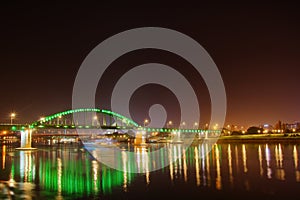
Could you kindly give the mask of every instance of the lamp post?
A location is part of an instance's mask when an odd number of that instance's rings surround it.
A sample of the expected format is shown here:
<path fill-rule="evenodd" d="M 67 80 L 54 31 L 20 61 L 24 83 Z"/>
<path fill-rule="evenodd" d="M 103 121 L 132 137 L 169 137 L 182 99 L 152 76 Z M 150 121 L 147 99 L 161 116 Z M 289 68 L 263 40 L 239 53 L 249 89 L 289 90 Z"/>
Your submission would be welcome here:
<path fill-rule="evenodd" d="M 98 118 L 96 114 L 93 118 L 93 122 L 95 123 L 92 123 L 92 127 L 93 125 L 96 126 L 97 126 L 97 122 Z"/>
<path fill-rule="evenodd" d="M 186 122 L 183 121 L 181 124 L 181 128 L 184 129 L 186 125 Z"/>
<path fill-rule="evenodd" d="M 198 127 L 198 122 L 195 122 L 194 125 L 194 129 L 197 129 Z"/>
<path fill-rule="evenodd" d="M 15 119 L 16 114 L 15 113 L 11 113 L 10 116 L 10 122 L 11 126 L 13 123 L 13 119 Z"/>
<path fill-rule="evenodd" d="M 149 120 L 147 119 L 145 119 L 143 123 L 144 127 L 147 125 L 145 124 L 149 122 Z"/>
<path fill-rule="evenodd" d="M 167 125 L 168 125 L 168 129 L 169 128 L 172 126 L 173 122 L 171 121 L 169 121 Z"/>
<path fill-rule="evenodd" d="M 218 124 L 215 124 L 213 128 L 215 131 L 218 127 Z"/>
<path fill-rule="evenodd" d="M 41 123 L 45 122 L 45 118 L 43 117 L 40 118 L 40 123 Z"/>
<path fill-rule="evenodd" d="M 209 125 L 210 124 L 206 123 L 204 129 L 207 130 L 208 130 Z"/>
<path fill-rule="evenodd" d="M 57 125 L 61 124 L 60 123 L 60 120 L 62 117 L 60 114 L 57 118 Z"/>

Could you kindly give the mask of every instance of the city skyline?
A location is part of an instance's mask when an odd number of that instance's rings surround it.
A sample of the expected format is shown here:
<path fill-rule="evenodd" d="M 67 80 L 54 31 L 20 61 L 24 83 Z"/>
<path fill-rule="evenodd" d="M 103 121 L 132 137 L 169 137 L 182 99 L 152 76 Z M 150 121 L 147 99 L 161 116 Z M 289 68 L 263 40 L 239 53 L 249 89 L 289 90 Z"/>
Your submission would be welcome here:
<path fill-rule="evenodd" d="M 68 10 L 68 4 L 54 5 L 37 5 L 6 3 L 1 7 L 2 41 L 1 56 L 0 63 L 2 74 L 0 81 L 1 87 L 3 93 L 0 108 L 0 122 L 10 122 L 10 112 L 16 112 L 16 118 L 20 123 L 33 121 L 42 116 L 71 108 L 73 84 L 78 70 L 85 57 L 94 47 L 107 38 L 119 32 L 134 28 L 148 26 L 155 26 L 173 29 L 188 35 L 201 44 L 208 52 L 218 67 L 223 79 L 227 95 L 227 115 L 225 124 L 239 124 L 245 126 L 264 124 L 275 124 L 280 120 L 287 123 L 300 121 L 299 105 L 300 96 L 297 92 L 300 81 L 298 76 L 299 72 L 299 36 L 300 29 L 298 25 L 299 15 L 295 6 L 291 4 L 278 3 L 266 4 L 203 4 L 199 6 L 173 6 L 167 5 L 159 6 L 153 5 L 146 8 L 137 6 L 125 9 L 121 7 L 95 4 L 93 7 L 74 3 L 74 7 Z M 202 123 L 206 123 L 210 115 L 210 109 L 209 96 L 204 82 L 199 77 L 195 77 L 186 62 L 166 52 L 157 52 L 149 50 L 130 53 L 114 62 L 103 81 L 111 84 L 98 86 L 102 93 L 96 95 L 96 107 L 103 108 L 109 108 L 109 97 L 114 81 L 133 66 L 146 62 L 161 62 L 184 72 L 195 86 L 200 104 Z M 172 94 L 163 88 L 155 86 L 147 87 L 142 88 L 136 93 L 132 102 L 136 107 L 132 106 L 135 117 L 142 120 L 148 117 L 144 105 L 148 106 L 159 101 L 154 97 L 148 96 L 144 91 L 161 91 L 173 106 L 177 107 L 177 102 L 172 100 Z M 177 110 L 170 106 L 171 114 L 176 115 Z"/>

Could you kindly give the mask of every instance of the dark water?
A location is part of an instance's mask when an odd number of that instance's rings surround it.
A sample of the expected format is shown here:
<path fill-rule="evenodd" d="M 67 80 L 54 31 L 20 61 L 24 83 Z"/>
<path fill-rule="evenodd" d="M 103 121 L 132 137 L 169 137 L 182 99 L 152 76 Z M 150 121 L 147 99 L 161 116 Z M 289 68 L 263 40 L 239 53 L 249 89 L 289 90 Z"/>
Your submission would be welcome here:
<path fill-rule="evenodd" d="M 299 199 L 300 193 L 300 170 L 299 156 L 300 144 L 271 143 L 249 144 L 235 143 L 237 144 L 215 144 L 209 154 L 202 156 L 202 150 L 207 148 L 207 144 L 196 144 L 186 150 L 182 149 L 180 144 L 173 144 L 174 155 L 182 150 L 183 156 L 171 165 L 157 171 L 140 174 L 123 172 L 112 169 L 96 161 L 89 153 L 79 146 L 62 146 L 53 148 L 47 147 L 40 148 L 36 151 L 16 151 L 12 146 L 2 145 L 0 149 L 1 160 L 0 167 L 0 199 L 108 199 L 112 198 L 119 199 L 176 199 L 181 198 L 204 199 L 282 199 L 290 198 Z M 134 167 L 135 163 L 127 163 Z"/>

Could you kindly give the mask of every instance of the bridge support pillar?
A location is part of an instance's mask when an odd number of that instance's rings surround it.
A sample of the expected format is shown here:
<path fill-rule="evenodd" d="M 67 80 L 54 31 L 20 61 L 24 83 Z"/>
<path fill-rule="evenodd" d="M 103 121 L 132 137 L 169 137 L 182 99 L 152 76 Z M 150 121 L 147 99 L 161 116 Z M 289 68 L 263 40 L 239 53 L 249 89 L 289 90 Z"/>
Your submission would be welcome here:
<path fill-rule="evenodd" d="M 147 144 L 145 142 L 146 137 L 145 139 L 146 135 L 146 132 L 144 131 L 137 131 L 135 137 L 134 144 L 137 145 L 143 145 Z"/>
<path fill-rule="evenodd" d="M 29 130 L 21 131 L 21 146 L 19 148 L 15 148 L 18 150 L 34 150 L 38 148 L 33 148 L 31 147 L 32 133 L 32 129 L 27 129 Z"/>

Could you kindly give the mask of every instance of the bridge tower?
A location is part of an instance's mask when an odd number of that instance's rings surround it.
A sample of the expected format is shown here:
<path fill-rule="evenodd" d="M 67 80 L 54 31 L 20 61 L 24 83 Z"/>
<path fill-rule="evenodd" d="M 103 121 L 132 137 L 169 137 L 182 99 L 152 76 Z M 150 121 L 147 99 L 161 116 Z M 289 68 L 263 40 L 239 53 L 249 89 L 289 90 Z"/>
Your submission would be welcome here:
<path fill-rule="evenodd" d="M 141 146 L 146 144 L 145 142 L 146 132 L 142 130 L 138 130 L 135 135 L 135 139 L 134 144 L 137 145 L 141 145 Z"/>
<path fill-rule="evenodd" d="M 24 131 L 21 131 L 21 146 L 18 148 L 15 149 L 19 150 L 35 150 L 38 148 L 33 148 L 31 145 L 32 133 L 32 129 L 28 129 Z"/>

